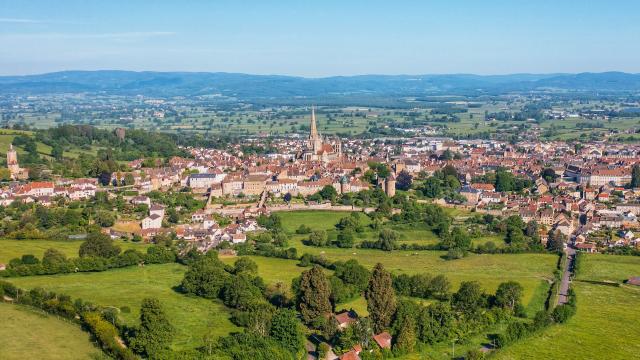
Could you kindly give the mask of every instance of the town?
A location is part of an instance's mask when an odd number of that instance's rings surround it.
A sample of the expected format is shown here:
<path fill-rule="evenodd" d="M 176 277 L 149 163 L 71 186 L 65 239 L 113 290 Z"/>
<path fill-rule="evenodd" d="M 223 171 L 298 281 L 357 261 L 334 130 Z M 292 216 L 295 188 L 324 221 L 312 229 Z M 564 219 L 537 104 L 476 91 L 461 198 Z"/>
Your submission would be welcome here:
<path fill-rule="evenodd" d="M 246 241 L 246 233 L 262 229 L 255 220 L 258 216 L 280 211 L 331 209 L 341 211 L 374 211 L 355 202 L 339 204 L 316 195 L 327 186 L 339 196 L 378 188 L 391 198 L 395 196 L 398 178 L 404 179 L 403 190 L 410 190 L 412 179 L 425 181 L 447 166 L 455 170 L 454 195 L 444 199 L 443 193 L 417 191 L 418 196 L 448 207 L 455 207 L 498 216 L 518 215 L 526 223 L 534 221 L 540 224 L 540 241 L 546 246 L 549 231 L 559 230 L 564 236 L 566 243 L 581 251 L 592 252 L 608 251 L 616 247 L 637 248 L 640 242 L 634 234 L 640 226 L 637 217 L 640 213 L 640 164 L 638 157 L 640 146 L 615 145 L 596 142 L 572 145 L 562 142 L 523 142 L 513 145 L 500 141 L 418 137 L 399 141 L 326 138 L 317 131 L 315 112 L 311 108 L 308 139 L 270 141 L 273 152 L 264 155 L 244 154 L 239 143 L 225 150 L 189 147 L 185 149 L 192 157 L 172 157 L 165 167 L 143 167 L 144 159 L 129 161 L 130 172 L 114 172 L 105 187 L 94 178 L 60 179 L 36 182 L 22 181 L 2 189 L 0 204 L 8 207 L 12 202 L 33 203 L 47 207 L 54 206 L 60 197 L 75 201 L 92 199 L 98 190 L 114 197 L 127 176 L 133 181 L 124 188 L 137 194 L 123 197 L 133 205 L 146 205 L 149 213 L 139 222 L 139 231 L 122 232 L 109 228 L 103 229 L 114 238 L 138 235 L 149 241 L 157 234 L 174 232 L 178 238 L 194 243 L 202 250 L 215 248 L 225 241 L 235 244 Z M 191 213 L 186 222 L 167 226 L 164 204 L 154 203 L 145 193 L 171 190 L 188 189 L 196 197 L 207 201 L 204 207 Z M 7 153 L 7 166 L 13 179 L 26 179 L 28 171 L 20 167 L 16 150 L 11 147 Z M 514 179 L 500 180 L 495 173 L 508 170 L 515 178 L 526 182 L 526 186 L 514 187 Z M 213 215 L 233 219 L 229 225 L 220 228 Z M 386 174 L 370 176 L 373 165 L 387 168 Z M 261 138 L 247 139 L 254 147 L 264 145 Z"/>
<path fill-rule="evenodd" d="M 635 359 L 640 350 L 640 211 L 640 51 L 637 46 L 639 2 L 594 0 L 577 5 L 566 1 L 287 1 L 86 1 L 0 0 L 0 217 L 0 360 L 394 360 Z"/>

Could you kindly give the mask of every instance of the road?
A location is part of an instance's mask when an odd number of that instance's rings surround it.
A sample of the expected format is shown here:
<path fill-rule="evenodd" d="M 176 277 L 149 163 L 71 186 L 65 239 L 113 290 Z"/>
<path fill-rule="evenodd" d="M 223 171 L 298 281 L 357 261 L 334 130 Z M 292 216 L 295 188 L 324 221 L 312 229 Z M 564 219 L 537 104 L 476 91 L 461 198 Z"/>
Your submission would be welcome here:
<path fill-rule="evenodd" d="M 570 278 L 573 267 L 575 256 L 576 250 L 570 247 L 566 247 L 565 252 L 567 255 L 567 259 L 563 273 L 560 286 L 558 300 L 558 305 L 566 304 L 569 300 L 568 296 L 568 292 L 570 283 Z"/>

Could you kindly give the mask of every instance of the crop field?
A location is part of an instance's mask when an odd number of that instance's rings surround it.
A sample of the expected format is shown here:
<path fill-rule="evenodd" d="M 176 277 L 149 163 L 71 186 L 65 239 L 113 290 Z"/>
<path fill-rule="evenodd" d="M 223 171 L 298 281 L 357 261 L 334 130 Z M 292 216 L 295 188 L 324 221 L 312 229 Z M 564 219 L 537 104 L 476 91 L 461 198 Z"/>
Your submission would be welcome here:
<path fill-rule="evenodd" d="M 78 257 L 78 250 L 83 241 L 75 240 L 64 241 L 42 240 L 19 240 L 0 238 L 0 263 L 8 263 L 11 259 L 20 257 L 26 254 L 31 254 L 41 259 L 45 251 L 50 248 L 54 248 L 62 252 L 69 258 Z M 124 251 L 128 249 L 135 249 L 145 253 L 148 244 L 128 242 L 117 240 L 114 242 Z"/>
<path fill-rule="evenodd" d="M 65 360 L 83 360 L 91 358 L 103 358 L 102 352 L 92 344 L 89 334 L 81 330 L 79 326 L 53 316 L 31 308 L 22 306 L 0 303 L 0 316 L 2 320 L 0 328 L 0 358 L 6 360 L 38 359 Z"/>
<path fill-rule="evenodd" d="M 121 318 L 127 325 L 137 325 L 139 317 L 139 307 L 144 297 L 155 297 L 162 303 L 169 320 L 176 329 L 175 337 L 172 345 L 173 349 L 191 349 L 203 345 L 203 336 L 208 333 L 219 337 L 239 329 L 228 320 L 229 312 L 220 302 L 194 297 L 185 296 L 174 289 L 182 280 L 186 267 L 178 264 L 163 264 L 110 270 L 105 272 L 11 278 L 11 282 L 20 287 L 27 289 L 38 287 L 79 298 L 104 306 L 113 306 L 121 309 L 126 306 L 130 308 L 130 313 L 120 311 Z"/>
<path fill-rule="evenodd" d="M 634 340 L 640 337 L 640 313 L 636 310 L 640 305 L 640 288 L 629 285 L 623 285 L 619 287 L 588 283 L 574 280 L 573 285 L 577 295 L 578 313 L 564 325 L 556 325 L 538 335 L 515 344 L 495 354 L 497 359 L 538 359 L 542 358 L 565 359 L 635 359 L 640 352 L 640 344 Z M 640 271 L 640 258 L 636 257 L 605 255 L 585 255 L 578 280 L 614 280 L 620 283 L 622 279 L 637 275 Z"/>

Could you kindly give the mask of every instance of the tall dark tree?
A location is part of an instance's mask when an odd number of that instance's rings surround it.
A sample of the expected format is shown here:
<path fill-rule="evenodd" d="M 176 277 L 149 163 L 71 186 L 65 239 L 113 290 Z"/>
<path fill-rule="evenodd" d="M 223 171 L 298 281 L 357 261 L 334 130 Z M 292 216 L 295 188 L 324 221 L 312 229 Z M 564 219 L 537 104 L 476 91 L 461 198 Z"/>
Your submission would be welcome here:
<path fill-rule="evenodd" d="M 131 347 L 138 353 L 144 356 L 154 358 L 160 352 L 168 348 L 173 338 L 174 328 L 169 322 L 165 313 L 159 301 L 154 298 L 145 298 L 142 302 L 140 313 L 140 327 L 136 329 L 135 334 L 131 342 Z"/>
<path fill-rule="evenodd" d="M 272 318 L 271 323 L 270 336 L 281 345 L 295 355 L 299 353 L 304 343 L 304 335 L 301 330 L 301 327 L 296 315 L 295 311 L 287 309 L 279 309 Z"/>
<path fill-rule="evenodd" d="M 330 289 L 330 285 L 321 267 L 316 265 L 311 269 L 303 272 L 301 276 L 297 299 L 298 307 L 305 323 L 310 324 L 315 320 L 327 314 L 331 313 L 332 307 L 330 300 L 331 293 Z"/>
<path fill-rule="evenodd" d="M 550 183 L 554 182 L 557 177 L 555 170 L 554 170 L 550 168 L 546 168 L 542 171 L 541 176 L 542 178 L 549 183 Z"/>
<path fill-rule="evenodd" d="M 564 247 L 565 237 L 559 230 L 551 230 L 548 232 L 547 249 L 554 251 L 563 251 Z"/>
<path fill-rule="evenodd" d="M 407 317 L 400 328 L 394 347 L 395 352 L 399 354 L 408 354 L 413 352 L 415 347 L 417 338 L 416 333 L 416 328 L 415 323 L 412 317 Z"/>
<path fill-rule="evenodd" d="M 383 331 L 389 327 L 396 309 L 396 300 L 394 288 L 393 289 L 391 274 L 385 270 L 382 264 L 378 263 L 374 268 L 370 279 L 368 287 L 365 292 L 365 297 L 367 301 L 367 307 L 372 323 L 375 332 L 379 332 Z"/>
<path fill-rule="evenodd" d="M 398 175 L 396 178 L 396 188 L 400 190 L 405 190 L 403 191 L 409 190 L 413 182 L 413 177 L 406 170 L 402 170 Z"/>
<path fill-rule="evenodd" d="M 632 177 L 630 185 L 632 188 L 636 188 L 640 187 L 640 165 L 636 164 L 632 167 Z"/>

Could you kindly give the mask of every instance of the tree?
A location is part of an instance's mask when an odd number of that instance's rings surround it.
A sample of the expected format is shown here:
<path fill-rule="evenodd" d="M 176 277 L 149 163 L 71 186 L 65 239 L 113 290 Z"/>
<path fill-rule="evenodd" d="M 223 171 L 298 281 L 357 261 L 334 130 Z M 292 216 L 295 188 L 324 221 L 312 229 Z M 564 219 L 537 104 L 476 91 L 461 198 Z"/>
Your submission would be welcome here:
<path fill-rule="evenodd" d="M 440 180 L 434 177 L 428 177 L 424 182 L 421 190 L 424 196 L 435 199 L 441 197 L 443 191 Z"/>
<path fill-rule="evenodd" d="M 253 274 L 257 274 L 258 268 L 257 264 L 251 259 L 247 257 L 240 257 L 234 264 L 234 272 L 235 274 L 246 273 Z"/>
<path fill-rule="evenodd" d="M 447 303 L 437 302 L 430 305 L 421 313 L 419 322 L 421 325 L 420 339 L 424 342 L 432 344 L 444 341 L 450 338 L 454 332 L 455 322 L 455 315 Z"/>
<path fill-rule="evenodd" d="M 486 298 L 478 282 L 476 281 L 470 281 L 468 282 L 462 282 L 458 291 L 453 296 L 452 301 L 452 305 L 454 309 L 468 316 L 473 316 L 485 305 Z"/>
<path fill-rule="evenodd" d="M 341 248 L 352 248 L 354 244 L 354 237 L 353 232 L 352 230 L 347 228 L 348 229 L 341 230 L 337 237 L 336 245 Z"/>
<path fill-rule="evenodd" d="M 311 232 L 309 236 L 309 244 L 313 246 L 324 246 L 328 245 L 328 240 L 326 232 L 323 230 L 316 230 Z"/>
<path fill-rule="evenodd" d="M 379 263 L 375 266 L 369 281 L 368 287 L 365 292 L 365 297 L 367 301 L 367 308 L 369 312 L 373 327 L 375 332 L 380 332 L 388 328 L 391 323 L 393 315 L 396 309 L 396 300 L 390 273 L 385 270 L 382 264 Z"/>
<path fill-rule="evenodd" d="M 343 263 L 341 262 L 335 262 L 335 268 L 334 275 L 342 280 L 345 284 L 354 285 L 358 290 L 363 291 L 365 290 L 367 286 L 369 281 L 370 275 L 369 271 L 365 267 L 361 265 L 355 259 L 351 259 Z"/>
<path fill-rule="evenodd" d="M 550 168 L 546 168 L 542 171 L 541 176 L 542 178 L 549 183 L 550 183 L 554 182 L 557 177 L 555 170 L 554 170 Z"/>
<path fill-rule="evenodd" d="M 432 278 L 429 284 L 428 290 L 431 295 L 432 296 L 439 299 L 443 299 L 447 297 L 450 289 L 450 283 L 444 275 L 440 274 Z"/>
<path fill-rule="evenodd" d="M 320 196 L 324 199 L 327 200 L 334 201 L 338 194 L 335 188 L 331 185 L 325 185 L 319 192 Z"/>
<path fill-rule="evenodd" d="M 524 288 L 517 282 L 511 281 L 501 283 L 496 291 L 495 297 L 495 301 L 498 306 L 504 307 L 509 309 L 514 310 L 517 304 L 519 304 L 523 294 Z"/>
<path fill-rule="evenodd" d="M 310 227 L 305 225 L 306 224 L 301 224 L 295 232 L 297 234 L 307 234 L 311 233 L 311 229 Z"/>
<path fill-rule="evenodd" d="M 416 329 L 414 320 L 410 317 L 408 317 L 404 320 L 396 339 L 396 343 L 394 345 L 394 350 L 399 354 L 407 354 L 413 352 L 416 344 Z"/>
<path fill-rule="evenodd" d="M 140 313 L 140 327 L 134 332 L 134 337 L 131 342 L 131 347 L 138 353 L 148 357 L 152 357 L 156 354 L 166 349 L 170 346 L 173 336 L 174 328 L 169 322 L 163 309 L 159 301 L 154 298 L 145 298 L 142 302 Z"/>
<path fill-rule="evenodd" d="M 113 243 L 113 240 L 107 235 L 99 233 L 89 233 L 85 241 L 81 245 L 79 249 L 79 257 L 101 257 L 108 258 L 116 256 L 120 253 L 121 249 Z"/>
<path fill-rule="evenodd" d="M 262 291 L 254 282 L 254 278 L 245 273 L 241 273 L 233 277 L 227 277 L 225 282 L 220 291 L 220 296 L 222 299 L 224 304 L 229 307 L 242 310 L 247 310 L 265 301 L 262 295 Z"/>
<path fill-rule="evenodd" d="M 513 174 L 503 169 L 501 169 L 496 172 L 495 188 L 497 192 L 505 192 L 514 191 L 515 187 L 515 178 Z"/>
<path fill-rule="evenodd" d="M 332 306 L 330 300 L 331 293 L 329 284 L 323 270 L 320 266 L 316 265 L 309 270 L 305 271 L 301 275 L 299 288 L 297 296 L 297 304 L 304 322 L 308 324 L 332 311 Z"/>
<path fill-rule="evenodd" d="M 63 156 L 63 152 L 64 152 L 63 148 L 60 144 L 56 143 L 52 146 L 51 152 L 51 156 L 55 159 L 59 161 L 62 160 Z"/>
<path fill-rule="evenodd" d="M 229 275 L 224 269 L 224 265 L 218 260 L 214 251 L 210 251 L 204 256 L 196 260 L 185 274 L 180 286 L 183 292 L 200 296 L 211 299 L 218 297 L 220 290 L 224 284 L 226 279 Z"/>
<path fill-rule="evenodd" d="M 97 224 L 102 227 L 109 227 L 114 225 L 116 219 L 114 215 L 110 212 L 108 211 L 101 210 L 97 211 L 94 219 L 96 224 Z"/>
<path fill-rule="evenodd" d="M 640 187 L 640 166 L 639 164 L 635 164 L 632 168 L 632 178 L 631 180 L 630 187 L 635 188 L 636 188 Z"/>
<path fill-rule="evenodd" d="M 396 178 L 396 188 L 400 190 L 404 190 L 405 191 L 410 189 L 413 181 L 413 177 L 406 170 L 402 170 L 398 175 Z"/>
<path fill-rule="evenodd" d="M 380 230 L 377 247 L 382 250 L 389 251 L 393 250 L 396 246 L 397 240 L 399 238 L 399 234 L 395 231 L 390 229 L 384 229 Z"/>
<path fill-rule="evenodd" d="M 563 251 L 564 247 L 565 237 L 559 230 L 550 230 L 548 233 L 547 249 L 558 252 Z"/>
<path fill-rule="evenodd" d="M 304 336 L 302 332 L 298 321 L 296 312 L 289 309 L 278 309 L 276 312 L 271 321 L 270 336 L 281 345 L 295 355 L 299 353 L 304 343 Z"/>

